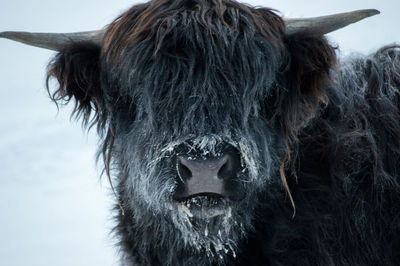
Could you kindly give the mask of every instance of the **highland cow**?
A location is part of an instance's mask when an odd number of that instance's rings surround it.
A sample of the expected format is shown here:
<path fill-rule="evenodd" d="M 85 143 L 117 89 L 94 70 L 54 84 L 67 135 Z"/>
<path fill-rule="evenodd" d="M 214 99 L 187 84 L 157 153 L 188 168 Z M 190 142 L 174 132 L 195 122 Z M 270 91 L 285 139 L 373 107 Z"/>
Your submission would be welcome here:
<path fill-rule="evenodd" d="M 400 265 L 400 104 L 400 51 L 398 46 L 384 47 L 369 57 L 351 57 L 339 62 L 334 49 L 323 35 L 379 12 L 375 10 L 366 10 L 310 19 L 282 19 L 273 9 L 253 7 L 229 0 L 153 0 L 132 7 L 103 30 L 91 32 L 67 34 L 40 34 L 4 32 L 0 36 L 58 51 L 48 68 L 48 79 L 55 78 L 59 84 L 57 89 L 48 88 L 51 98 L 58 103 L 75 102 L 74 114 L 88 126 L 96 126 L 102 141 L 100 152 L 104 159 L 105 171 L 114 187 L 117 198 L 116 217 L 123 265 L 394 265 Z"/>

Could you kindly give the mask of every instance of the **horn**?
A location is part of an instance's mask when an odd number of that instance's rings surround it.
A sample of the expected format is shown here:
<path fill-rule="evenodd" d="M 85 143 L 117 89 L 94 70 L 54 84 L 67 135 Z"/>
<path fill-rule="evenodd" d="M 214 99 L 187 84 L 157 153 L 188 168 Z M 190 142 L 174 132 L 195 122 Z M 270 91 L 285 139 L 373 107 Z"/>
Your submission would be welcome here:
<path fill-rule="evenodd" d="M 19 32 L 8 31 L 4 32 L 0 32 L 0 37 L 9 39 L 30 45 L 56 51 L 60 51 L 62 49 L 67 45 L 71 43 L 78 42 L 87 41 L 96 43 L 100 45 L 100 42 L 104 33 L 104 30 L 98 30 L 96 31 L 92 31 L 69 33 L 41 33 Z"/>
<path fill-rule="evenodd" d="M 359 10 L 350 12 L 312 18 L 296 19 L 286 19 L 286 34 L 289 35 L 304 31 L 309 31 L 323 35 L 359 21 L 363 19 L 381 13 L 375 9 L 367 9 L 365 10 Z M 9 31 L 5 32 L 0 32 L 0 37 L 9 39 L 30 45 L 52 50 L 59 51 L 68 44 L 76 42 L 89 41 L 99 44 L 105 31 L 103 30 L 96 30 L 98 31 L 93 31 L 69 33 L 41 33 L 19 32 L 13 32 Z"/>
<path fill-rule="evenodd" d="M 365 9 L 363 10 L 358 10 L 350 12 L 336 14 L 332 15 L 300 19 L 290 19 L 292 18 L 285 19 L 286 27 L 286 34 L 289 35 L 294 34 L 299 32 L 308 31 L 313 32 L 321 35 L 329 33 L 344 27 L 348 25 L 359 21 L 368 17 L 380 14 L 380 11 L 373 9 Z"/>

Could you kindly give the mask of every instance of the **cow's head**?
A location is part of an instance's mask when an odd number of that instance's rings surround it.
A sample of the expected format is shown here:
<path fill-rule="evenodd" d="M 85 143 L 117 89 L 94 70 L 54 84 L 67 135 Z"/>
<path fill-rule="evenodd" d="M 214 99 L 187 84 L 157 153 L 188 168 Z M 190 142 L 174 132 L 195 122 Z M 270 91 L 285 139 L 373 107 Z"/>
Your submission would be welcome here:
<path fill-rule="evenodd" d="M 283 166 L 289 159 L 297 134 L 327 101 L 323 86 L 329 79 L 330 72 L 335 62 L 335 53 L 322 35 L 377 12 L 370 10 L 304 20 L 293 19 L 284 21 L 272 10 L 265 8 L 254 8 L 231 1 L 210 1 L 206 0 L 186 1 L 157 0 L 134 6 L 101 31 L 64 35 L 33 35 L 25 41 L 35 45 L 60 51 L 49 66 L 48 75 L 57 79 L 60 86 L 54 91 L 50 90 L 54 100 L 60 102 L 75 101 L 75 114 L 82 117 L 85 124 L 97 125 L 103 141 L 102 151 L 107 171 L 113 178 L 121 208 L 119 229 L 125 242 L 139 238 L 146 253 L 164 246 L 176 251 L 175 256 L 183 256 L 185 250 L 200 254 L 207 254 L 209 258 L 222 258 L 227 254 L 234 255 L 237 243 L 251 229 L 253 216 L 260 193 L 268 189 L 268 185 L 281 179 L 286 187 Z M 17 38 L 14 32 L 1 35 Z"/>

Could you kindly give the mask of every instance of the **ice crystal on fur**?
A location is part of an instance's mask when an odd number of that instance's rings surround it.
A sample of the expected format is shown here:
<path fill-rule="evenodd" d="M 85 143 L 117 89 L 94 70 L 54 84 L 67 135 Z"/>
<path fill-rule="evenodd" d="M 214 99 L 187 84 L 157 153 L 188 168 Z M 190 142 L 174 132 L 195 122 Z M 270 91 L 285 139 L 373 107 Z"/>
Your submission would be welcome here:
<path fill-rule="evenodd" d="M 192 247 L 198 252 L 205 252 L 208 257 L 223 259 L 225 255 L 229 253 L 234 256 L 236 247 L 237 239 L 232 239 L 232 230 L 238 230 L 237 222 L 234 220 L 234 216 L 232 213 L 232 208 L 227 200 L 212 198 L 205 196 L 199 196 L 197 197 L 191 198 L 177 204 L 178 208 L 178 217 L 176 217 L 176 224 L 183 234 L 183 238 L 186 244 Z M 195 211 L 197 214 L 193 214 L 191 210 Z"/>

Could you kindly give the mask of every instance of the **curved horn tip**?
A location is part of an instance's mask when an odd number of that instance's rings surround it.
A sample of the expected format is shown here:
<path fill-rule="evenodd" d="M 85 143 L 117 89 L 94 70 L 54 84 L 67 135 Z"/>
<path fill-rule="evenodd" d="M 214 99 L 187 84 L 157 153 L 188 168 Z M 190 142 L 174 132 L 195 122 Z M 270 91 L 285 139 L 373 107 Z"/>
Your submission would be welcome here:
<path fill-rule="evenodd" d="M 8 38 L 8 35 L 11 33 L 8 31 L 3 31 L 5 32 L 0 32 L 0 37 L 3 38 Z"/>
<path fill-rule="evenodd" d="M 0 37 L 29 45 L 56 51 L 61 47 L 57 45 L 52 45 L 47 39 L 42 37 L 47 34 L 40 33 L 36 33 L 20 31 L 3 31 L 5 32 L 0 32 Z"/>
<path fill-rule="evenodd" d="M 369 13 L 369 17 L 370 16 L 376 15 L 382 13 L 378 10 L 376 9 L 366 9 L 365 11 Z"/>
<path fill-rule="evenodd" d="M 381 12 L 379 10 L 375 9 L 361 9 L 363 10 L 358 10 L 346 13 L 349 14 L 354 14 L 354 21 L 356 22 L 363 19 L 380 14 Z M 358 15 L 359 17 L 356 16 Z M 344 14 L 346 14 L 345 12 Z"/>
<path fill-rule="evenodd" d="M 26 32 L 22 32 L 8 31 L 0 33 L 0 37 L 6 38 L 12 40 L 34 46 L 51 50 L 58 51 L 62 50 L 66 45 L 76 42 L 89 41 L 100 45 L 101 38 L 105 30 L 97 30 L 95 31 L 76 32 L 70 33 L 42 33 Z"/>
<path fill-rule="evenodd" d="M 375 9 L 364 9 L 362 10 L 356 10 L 354 11 L 324 16 L 308 18 L 293 18 L 285 19 L 286 25 L 286 34 L 290 35 L 298 32 L 307 31 L 312 31 L 318 34 L 326 34 L 339 29 L 356 22 L 375 15 L 380 14 L 380 11 Z"/>
<path fill-rule="evenodd" d="M 12 39 L 16 37 L 15 36 L 19 34 L 20 32 L 16 31 L 2 31 L 4 32 L 0 32 L 0 38 Z M 24 32 L 22 32 L 22 33 L 26 33 Z"/>

